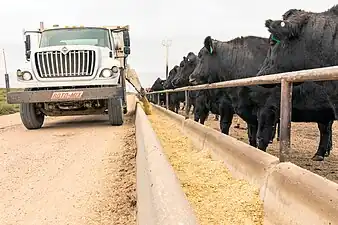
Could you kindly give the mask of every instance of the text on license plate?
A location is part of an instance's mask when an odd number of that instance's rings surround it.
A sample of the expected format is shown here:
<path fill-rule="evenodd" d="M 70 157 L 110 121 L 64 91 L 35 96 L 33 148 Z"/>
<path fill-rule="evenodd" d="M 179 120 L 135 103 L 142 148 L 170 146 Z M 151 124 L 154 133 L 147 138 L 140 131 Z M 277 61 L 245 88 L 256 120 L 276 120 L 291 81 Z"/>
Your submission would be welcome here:
<path fill-rule="evenodd" d="M 83 93 L 83 91 L 76 91 L 72 92 L 54 92 L 51 97 L 51 99 L 78 99 L 82 97 Z"/>

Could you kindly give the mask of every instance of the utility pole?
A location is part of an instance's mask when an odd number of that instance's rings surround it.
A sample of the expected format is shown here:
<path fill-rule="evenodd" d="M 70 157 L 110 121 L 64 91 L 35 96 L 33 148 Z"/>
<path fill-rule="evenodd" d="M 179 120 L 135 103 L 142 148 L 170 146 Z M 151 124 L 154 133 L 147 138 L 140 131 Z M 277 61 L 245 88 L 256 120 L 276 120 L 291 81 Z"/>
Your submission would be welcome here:
<path fill-rule="evenodd" d="M 168 77 L 168 61 L 169 47 L 171 46 L 172 42 L 173 41 L 166 39 L 168 40 L 164 40 L 163 39 L 162 44 L 166 49 L 166 80 Z"/>
<path fill-rule="evenodd" d="M 5 52 L 4 48 L 2 49 L 3 51 L 4 62 L 5 72 L 5 78 L 6 92 L 8 93 L 10 88 L 9 83 L 9 77 L 7 69 L 6 59 Z"/>

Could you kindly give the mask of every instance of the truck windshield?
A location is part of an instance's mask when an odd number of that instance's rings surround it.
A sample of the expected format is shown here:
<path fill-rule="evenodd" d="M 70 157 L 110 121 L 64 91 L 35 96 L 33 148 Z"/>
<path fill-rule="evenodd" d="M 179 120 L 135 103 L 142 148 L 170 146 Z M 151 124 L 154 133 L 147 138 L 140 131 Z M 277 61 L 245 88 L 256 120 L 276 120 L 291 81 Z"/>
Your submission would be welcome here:
<path fill-rule="evenodd" d="M 90 45 L 94 46 L 107 47 L 111 49 L 109 38 L 109 33 L 107 29 L 95 28 L 69 28 L 71 29 L 65 28 L 67 29 L 60 29 L 50 30 L 44 31 L 41 35 L 40 47 L 58 46 L 65 45 Z"/>

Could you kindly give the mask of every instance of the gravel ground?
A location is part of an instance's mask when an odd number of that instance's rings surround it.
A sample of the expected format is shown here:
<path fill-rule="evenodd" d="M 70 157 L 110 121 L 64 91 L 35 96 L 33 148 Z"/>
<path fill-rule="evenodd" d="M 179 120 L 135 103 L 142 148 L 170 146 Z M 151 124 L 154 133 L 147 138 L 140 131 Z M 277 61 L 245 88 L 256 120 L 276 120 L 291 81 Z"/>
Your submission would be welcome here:
<path fill-rule="evenodd" d="M 22 125 L 18 114 L 0 117 L 0 225 L 11 225 L 68 224 L 84 225 L 89 224 L 136 224 L 136 198 L 135 190 L 136 186 L 135 157 L 136 152 L 135 133 L 132 115 L 126 116 L 126 123 L 122 126 L 112 128 L 107 121 L 107 116 L 96 116 L 49 118 L 43 128 L 39 130 L 28 131 Z M 131 99 L 130 110 L 136 103 Z"/>
<path fill-rule="evenodd" d="M 196 150 L 189 139 L 181 133 L 176 123 L 168 117 L 161 114 L 155 109 L 152 115 L 148 117 L 161 142 L 162 145 L 181 183 L 181 185 L 201 225 L 222 224 L 236 225 L 239 224 L 263 224 L 263 206 L 259 198 L 258 190 L 247 182 L 243 180 L 234 179 L 221 161 L 216 161 L 212 159 L 208 150 L 204 151 L 200 151 Z"/>

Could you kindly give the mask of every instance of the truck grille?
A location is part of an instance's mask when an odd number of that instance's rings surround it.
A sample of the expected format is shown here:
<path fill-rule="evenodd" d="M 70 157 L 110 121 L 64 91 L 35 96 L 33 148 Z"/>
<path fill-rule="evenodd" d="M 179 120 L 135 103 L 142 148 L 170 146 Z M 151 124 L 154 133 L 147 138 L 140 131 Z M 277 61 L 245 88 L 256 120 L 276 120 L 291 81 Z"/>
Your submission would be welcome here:
<path fill-rule="evenodd" d="M 83 77 L 92 76 L 94 72 L 96 58 L 95 51 L 91 50 L 70 50 L 67 54 L 63 54 L 61 51 L 57 51 L 39 52 L 35 54 L 35 61 L 36 67 L 39 77 L 44 78 L 72 77 Z"/>

